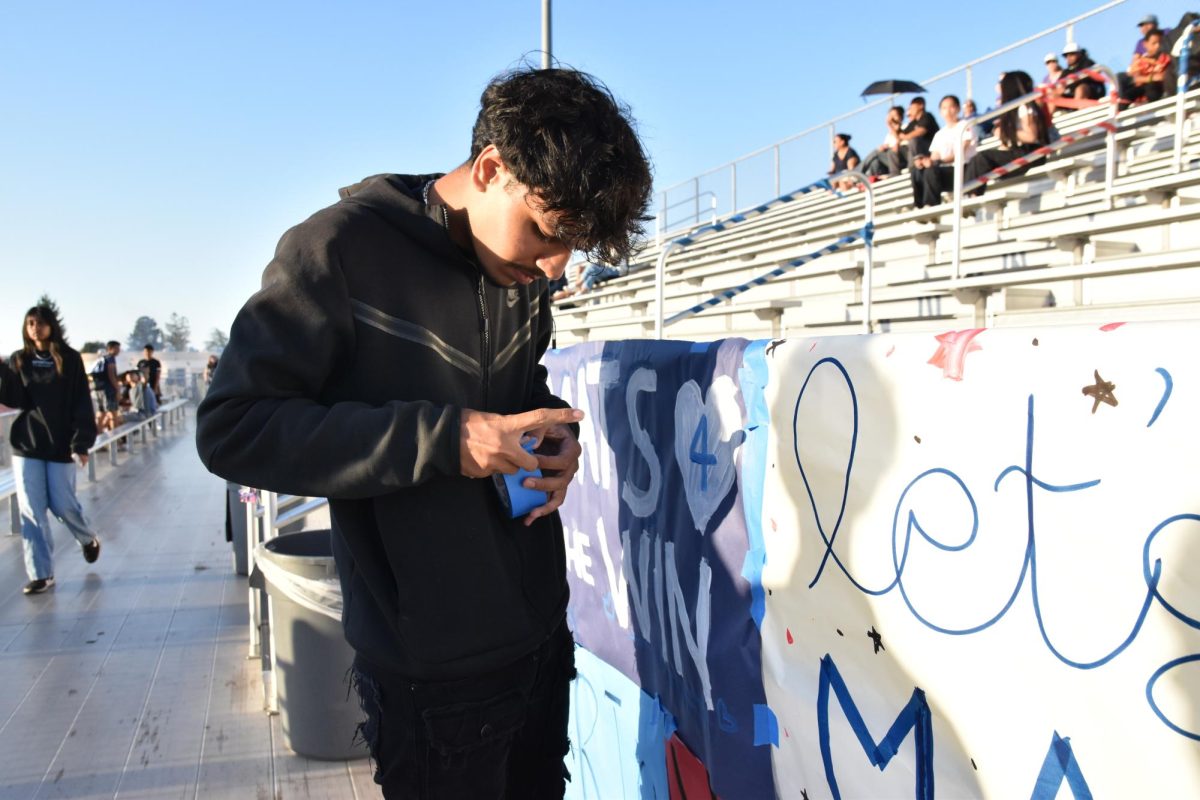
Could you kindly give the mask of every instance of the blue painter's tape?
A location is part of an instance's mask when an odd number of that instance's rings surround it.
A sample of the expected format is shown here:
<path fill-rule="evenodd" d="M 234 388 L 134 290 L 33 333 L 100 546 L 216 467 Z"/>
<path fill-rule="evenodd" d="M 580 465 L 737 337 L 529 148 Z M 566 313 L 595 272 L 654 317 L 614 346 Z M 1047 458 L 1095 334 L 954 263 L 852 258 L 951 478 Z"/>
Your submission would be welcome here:
<path fill-rule="evenodd" d="M 868 222 L 861 231 L 861 237 L 865 243 L 869 246 L 873 243 L 873 239 L 875 231 L 875 227 L 873 222 Z"/>
<path fill-rule="evenodd" d="M 513 475 L 497 474 L 492 476 L 502 503 L 511 518 L 516 519 L 549 502 L 547 494 L 541 491 L 529 489 L 523 486 L 523 481 L 530 477 L 541 478 L 542 474 L 539 468 L 532 471 L 522 470 Z M 521 446 L 529 453 L 533 453 L 534 441 L 532 439 Z"/>
<path fill-rule="evenodd" d="M 831 689 L 870 763 L 882 771 L 896 754 L 902 741 L 912 732 L 914 739 L 916 758 L 915 781 L 915 797 L 919 800 L 934 800 L 933 741 L 931 713 L 922 690 L 915 687 L 909 702 L 901 712 L 880 743 L 874 741 L 844 681 L 830 655 L 826 654 L 821 660 L 817 702 L 818 740 L 830 793 L 835 800 L 842 800 L 833 767 L 828 711 Z"/>
<path fill-rule="evenodd" d="M 778 723 L 775 713 L 766 705 L 762 704 L 754 704 L 753 708 L 754 718 L 754 746 L 773 745 L 777 747 L 779 742 Z"/>
<path fill-rule="evenodd" d="M 641 797 L 669 799 L 669 784 L 666 769 L 667 760 L 666 755 L 667 742 L 677 729 L 676 719 L 664 707 L 657 696 L 652 696 L 643 691 L 639 691 L 640 698 L 639 727 L 635 753 L 640 766 L 643 783 Z"/>
<path fill-rule="evenodd" d="M 1092 800 L 1093 796 L 1073 753 L 1069 737 L 1060 737 L 1056 730 L 1053 734 L 1052 742 L 1036 781 L 1031 800 L 1052 800 L 1058 796 L 1061 785 L 1065 779 L 1075 800 Z"/>
<path fill-rule="evenodd" d="M 767 340 L 750 342 L 743 354 L 743 365 L 739 372 L 739 382 L 747 413 L 747 434 L 742 451 L 742 475 L 741 484 L 748 542 L 742 573 L 750 587 L 751 597 L 750 615 L 759 631 L 765 614 L 765 591 L 762 585 L 762 577 L 766 556 L 762 522 L 763 508 L 763 491 L 769 446 L 768 437 L 770 417 L 765 394 L 769 376 L 766 354 Z"/>

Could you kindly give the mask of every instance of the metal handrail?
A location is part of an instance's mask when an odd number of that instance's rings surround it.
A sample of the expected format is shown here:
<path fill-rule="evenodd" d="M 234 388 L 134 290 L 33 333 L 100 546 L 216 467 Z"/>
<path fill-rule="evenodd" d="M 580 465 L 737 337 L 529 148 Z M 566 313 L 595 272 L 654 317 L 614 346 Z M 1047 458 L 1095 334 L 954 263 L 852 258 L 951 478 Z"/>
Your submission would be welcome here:
<path fill-rule="evenodd" d="M 699 173 L 688 179 L 659 190 L 665 206 L 670 192 L 690 184 L 697 187 L 700 179 L 727 170 L 732 170 L 731 213 L 736 213 L 739 209 L 737 205 L 737 165 L 774 150 L 774 191 L 777 196 L 780 192 L 781 180 L 781 147 L 823 130 L 831 130 L 837 123 L 891 102 L 890 98 L 883 98 L 837 116 L 715 167 Z M 921 83 L 926 86 L 962 72 L 966 74 L 967 86 L 966 98 L 970 99 L 972 95 L 972 69 L 979 64 L 1005 54 L 1051 34 L 1064 30 L 1068 32 L 1068 42 L 1073 41 L 1073 28 L 1079 22 L 1104 13 L 1124 4 L 1128 0 L 1112 0 L 1096 8 L 949 70 L 925 79 Z M 658 221 L 660 242 L 667 232 L 667 222 L 664 216 Z M 684 202 L 693 200 L 689 195 Z"/>
<path fill-rule="evenodd" d="M 1175 111 L 1176 121 L 1176 132 L 1173 157 L 1173 170 L 1179 172 L 1182 168 L 1182 157 L 1184 133 L 1185 109 L 1185 98 L 1188 87 L 1188 75 L 1187 70 L 1190 57 L 1193 37 L 1200 23 L 1193 21 L 1188 26 L 1181 38 L 1183 43 L 1176 63 L 1178 74 L 1177 78 Z"/>
<path fill-rule="evenodd" d="M 716 222 L 718 200 L 715 192 L 708 190 L 691 197 L 685 198 L 670 205 L 661 206 L 661 215 L 656 216 L 656 238 L 660 241 L 669 223 L 668 215 L 670 210 L 680 206 L 694 204 L 696 208 L 695 213 L 688 219 L 692 219 L 698 224 L 700 220 L 700 199 L 706 196 L 711 197 L 710 208 L 712 222 Z M 664 193 L 663 200 L 665 204 L 666 198 Z"/>
<path fill-rule="evenodd" d="M 955 135 L 953 168 L 954 188 L 952 273 L 955 280 L 961 279 L 961 255 L 963 196 L 967 188 L 964 184 L 965 135 L 974 124 L 997 118 L 1004 114 L 1041 99 L 1052 93 L 1055 89 L 1073 84 L 1089 78 L 1105 77 L 1113 88 L 1107 99 L 1111 109 L 1110 123 L 1103 127 L 1107 131 L 1105 197 L 1106 203 L 1111 203 L 1115 166 L 1115 119 L 1119 109 L 1119 99 L 1116 93 L 1116 75 L 1106 66 L 1094 66 L 1087 69 L 1075 72 L 1052 84 L 1037 87 L 1033 92 L 1003 104 L 993 110 L 973 117 L 969 124 L 961 125 Z M 985 175 L 983 180 L 972 181 L 971 187 L 976 188 L 986 182 Z M 1008 165 L 992 172 L 1002 175 Z"/>
<path fill-rule="evenodd" d="M 871 285 L 873 274 L 874 198 L 872 184 L 863 173 L 857 169 L 843 172 L 814 182 L 760 206 L 745 214 L 735 214 L 723 222 L 701 228 L 691 235 L 674 240 L 662 248 L 656 268 L 657 295 L 656 300 L 656 338 L 662 340 L 665 327 L 766 283 L 790 270 L 836 251 L 858 239 L 862 239 L 866 247 L 866 260 L 864 270 L 864 332 L 871 333 Z M 665 320 L 666 261 L 669 255 L 692 244 L 710 234 L 724 231 L 731 227 L 760 215 L 779 204 L 793 201 L 796 197 L 819 189 L 833 190 L 835 183 L 849 179 L 862 186 L 866 194 L 864 227 L 858 231 L 842 237 L 818 251 L 788 261 L 742 285 L 726 290 Z"/>

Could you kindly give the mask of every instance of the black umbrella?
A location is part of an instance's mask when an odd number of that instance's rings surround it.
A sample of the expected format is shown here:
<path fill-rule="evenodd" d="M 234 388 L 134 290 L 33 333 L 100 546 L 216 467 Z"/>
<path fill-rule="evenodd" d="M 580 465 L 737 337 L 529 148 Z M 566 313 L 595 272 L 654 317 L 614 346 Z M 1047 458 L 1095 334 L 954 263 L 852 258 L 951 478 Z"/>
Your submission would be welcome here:
<path fill-rule="evenodd" d="M 861 96 L 874 95 L 889 95 L 913 93 L 923 95 L 927 90 L 914 81 L 888 79 L 874 82 L 861 92 Z"/>

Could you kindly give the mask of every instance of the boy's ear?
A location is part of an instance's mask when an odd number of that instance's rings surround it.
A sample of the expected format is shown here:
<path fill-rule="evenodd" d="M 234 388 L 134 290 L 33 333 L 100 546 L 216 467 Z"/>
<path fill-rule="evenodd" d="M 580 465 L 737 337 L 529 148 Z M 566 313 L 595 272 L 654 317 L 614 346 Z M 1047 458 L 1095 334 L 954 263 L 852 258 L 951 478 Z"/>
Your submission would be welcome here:
<path fill-rule="evenodd" d="M 497 148 L 493 145 L 489 144 L 481 151 L 472 164 L 471 171 L 472 184 L 478 191 L 485 191 L 488 185 L 499 182 L 501 186 L 509 173 Z"/>

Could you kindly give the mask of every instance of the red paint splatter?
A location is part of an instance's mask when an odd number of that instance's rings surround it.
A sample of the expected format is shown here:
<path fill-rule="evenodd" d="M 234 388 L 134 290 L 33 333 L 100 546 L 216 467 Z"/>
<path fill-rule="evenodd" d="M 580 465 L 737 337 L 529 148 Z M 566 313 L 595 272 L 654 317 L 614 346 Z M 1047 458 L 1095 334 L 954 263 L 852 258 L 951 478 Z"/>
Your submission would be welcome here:
<path fill-rule="evenodd" d="M 1121 322 L 1116 322 L 1112 323 L 1109 323 L 1102 326 L 1098 329 L 1104 332 L 1109 332 L 1117 329 L 1121 327 L 1127 323 Z"/>
<path fill-rule="evenodd" d="M 895 346 L 893 345 L 887 352 L 885 356 L 886 357 L 890 357 L 895 351 Z"/>
<path fill-rule="evenodd" d="M 935 337 L 938 342 L 938 349 L 927 363 L 942 368 L 944 378 L 961 381 L 963 376 L 964 364 L 967 353 L 983 349 L 972 340 L 986 329 L 966 329 L 966 330 L 946 332 Z"/>
<path fill-rule="evenodd" d="M 777 531 L 778 527 L 775 519 L 771 517 L 770 522 L 771 528 L 773 531 Z"/>
<path fill-rule="evenodd" d="M 785 738 L 790 738 L 790 733 L 786 727 L 785 728 Z"/>
<path fill-rule="evenodd" d="M 810 345 L 809 349 L 809 353 L 813 351 L 817 345 L 817 341 L 815 341 Z"/>
<path fill-rule="evenodd" d="M 794 644 L 794 639 L 789 627 L 786 631 L 786 639 L 788 644 Z"/>

